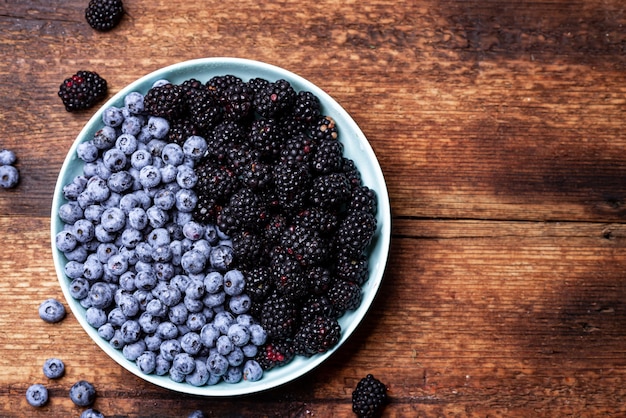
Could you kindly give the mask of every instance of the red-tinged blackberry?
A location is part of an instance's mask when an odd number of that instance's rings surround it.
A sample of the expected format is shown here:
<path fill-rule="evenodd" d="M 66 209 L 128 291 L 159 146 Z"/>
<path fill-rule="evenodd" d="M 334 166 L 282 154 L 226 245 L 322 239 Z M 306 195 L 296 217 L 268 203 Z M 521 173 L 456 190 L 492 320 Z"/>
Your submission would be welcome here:
<path fill-rule="evenodd" d="M 257 160 L 250 160 L 239 168 L 239 178 L 243 185 L 253 190 L 263 190 L 271 185 L 273 178 L 273 165 Z"/>
<path fill-rule="evenodd" d="M 318 141 L 325 140 L 337 140 L 338 136 L 338 130 L 335 121 L 332 117 L 328 116 L 320 116 L 312 125 L 310 132 L 311 137 Z"/>
<path fill-rule="evenodd" d="M 273 283 L 271 271 L 269 266 L 261 265 L 257 265 L 242 269 L 245 277 L 246 277 L 245 291 L 249 296 L 253 302 L 258 302 L 263 301 L 270 295 L 273 288 Z"/>
<path fill-rule="evenodd" d="M 208 89 L 213 92 L 215 96 L 221 99 L 225 92 L 228 87 L 235 84 L 242 84 L 243 80 L 240 78 L 231 74 L 227 74 L 225 75 L 218 75 L 211 78 L 205 83 Z"/>
<path fill-rule="evenodd" d="M 352 394 L 352 409 L 358 418 L 375 418 L 380 417 L 388 401 L 386 385 L 379 380 L 375 378 L 372 374 L 368 374 L 366 377 L 360 380 Z"/>
<path fill-rule="evenodd" d="M 253 103 L 256 111 L 260 116 L 267 118 L 271 118 L 279 116 L 284 113 L 293 106 L 297 95 L 294 89 L 288 81 L 283 79 L 281 79 L 274 82 L 270 82 L 267 86 L 255 94 Z"/>
<path fill-rule="evenodd" d="M 198 135 L 203 136 L 203 131 L 190 120 L 190 119 L 186 117 L 184 118 L 177 119 L 170 121 L 170 127 L 168 131 L 167 138 L 169 142 L 172 142 L 182 146 L 187 139 L 191 136 Z"/>
<path fill-rule="evenodd" d="M 189 100 L 193 95 L 193 94 L 200 90 L 208 90 L 208 88 L 205 84 L 195 78 L 191 78 L 184 81 L 180 84 L 185 96 Z"/>
<path fill-rule="evenodd" d="M 369 260 L 367 255 L 363 253 L 352 255 L 342 252 L 336 255 L 334 274 L 338 280 L 353 282 L 359 285 L 363 285 L 368 278 L 369 268 Z"/>
<path fill-rule="evenodd" d="M 278 121 L 274 119 L 256 119 L 251 124 L 250 132 L 249 136 L 250 140 L 250 145 L 259 151 L 261 156 L 269 161 L 275 161 L 280 155 L 282 146 L 284 142 L 284 137 L 280 128 Z"/>
<path fill-rule="evenodd" d="M 275 292 L 268 297 L 262 304 L 259 321 L 261 325 L 266 331 L 270 340 L 282 339 L 287 338 L 291 338 L 297 329 L 298 325 L 298 308 L 295 302 L 290 299 L 286 296 Z"/>
<path fill-rule="evenodd" d="M 302 267 L 298 261 L 290 257 L 276 257 L 272 259 L 270 267 L 272 272 L 273 286 L 279 294 L 284 296 L 292 301 L 297 301 L 305 296 L 308 291 L 308 283 L 303 273 Z"/>
<path fill-rule="evenodd" d="M 344 157 L 342 165 L 342 170 L 346 175 L 352 188 L 362 186 L 362 180 L 360 172 L 352 159 L 346 158 Z"/>
<path fill-rule="evenodd" d="M 274 368 L 283 366 L 291 361 L 295 356 L 295 352 L 292 341 L 288 339 L 276 339 L 260 347 L 255 359 L 264 370 L 270 370 Z"/>
<path fill-rule="evenodd" d="M 252 115 L 252 102 L 254 95 L 254 91 L 249 87 L 244 82 L 232 84 L 226 87 L 222 93 L 220 102 L 224 110 L 224 115 L 226 118 L 238 121 L 244 120 Z"/>
<path fill-rule="evenodd" d="M 244 267 L 250 267 L 261 264 L 264 260 L 266 252 L 264 240 L 256 233 L 244 230 L 239 231 L 235 231 L 230 237 L 232 241 L 233 252 L 235 259 L 239 266 Z"/>
<path fill-rule="evenodd" d="M 313 266 L 306 269 L 304 274 L 307 278 L 309 285 L 309 292 L 313 295 L 322 295 L 326 293 L 334 281 L 335 280 L 331 272 L 328 268 L 321 266 Z"/>
<path fill-rule="evenodd" d="M 377 211 L 377 199 L 375 191 L 366 186 L 359 186 L 352 189 L 352 192 L 349 205 L 347 210 L 356 211 L 364 211 L 375 215 Z"/>
<path fill-rule="evenodd" d="M 293 115 L 295 119 L 310 124 L 314 121 L 318 120 L 320 116 L 320 106 L 319 99 L 312 92 L 303 90 L 299 92 L 295 101 L 293 111 Z"/>
<path fill-rule="evenodd" d="M 311 203 L 315 206 L 337 209 L 348 202 L 351 196 L 351 191 L 349 182 L 344 173 L 329 173 L 331 174 L 321 175 L 313 179 L 311 187 L 310 196 Z"/>
<path fill-rule="evenodd" d="M 340 317 L 347 311 L 357 309 L 361 302 L 362 296 L 362 287 L 355 283 L 338 280 L 333 283 L 328 291 L 327 296 L 333 307 L 333 310 L 336 317 Z"/>
<path fill-rule="evenodd" d="M 207 153 L 216 159 L 221 161 L 225 161 L 228 155 L 229 150 L 246 142 L 246 138 L 247 132 L 245 128 L 237 122 L 228 120 L 224 120 L 216 125 L 214 129 L 206 135 L 205 139 L 207 140 Z"/>
<path fill-rule="evenodd" d="M 268 220 L 265 226 L 264 231 L 264 237 L 268 245 L 272 248 L 278 245 L 285 229 L 289 226 L 289 222 L 285 215 L 281 213 L 274 213 Z"/>
<path fill-rule="evenodd" d="M 311 207 L 309 208 L 305 208 L 296 215 L 293 220 L 294 224 L 317 231 L 324 236 L 330 236 L 336 231 L 339 225 L 339 217 L 336 211 L 321 207 Z"/>
<path fill-rule="evenodd" d="M 205 88 L 201 88 L 193 89 L 188 86 L 188 90 L 186 94 L 186 101 L 190 118 L 194 124 L 204 131 L 212 130 L 222 119 L 222 108 L 212 92 Z"/>
<path fill-rule="evenodd" d="M 319 316 L 322 316 L 334 318 L 333 306 L 325 295 L 310 295 L 301 302 L 300 311 L 301 323 L 309 322 Z"/>
<path fill-rule="evenodd" d="M 303 194 L 307 196 L 312 180 L 312 176 L 307 165 L 303 163 L 293 162 L 280 162 L 274 166 L 273 176 L 274 182 L 274 186 L 276 193 L 281 205 L 290 206 L 296 199 L 301 198 Z"/>
<path fill-rule="evenodd" d="M 154 87 L 149 90 L 144 97 L 144 107 L 146 112 L 151 115 L 165 118 L 169 120 L 177 119 L 187 111 L 185 96 L 183 90 L 179 85 L 168 83 Z"/>
<path fill-rule="evenodd" d="M 338 251 L 351 255 L 357 255 L 361 253 L 370 245 L 377 226 L 377 219 L 370 213 L 362 211 L 349 211 L 343 219 L 335 236 L 334 244 Z"/>
<path fill-rule="evenodd" d="M 124 14 L 124 9 L 122 0 L 91 0 L 85 10 L 85 18 L 87 22 L 93 29 L 104 32 L 109 31 L 119 24 Z"/>
<path fill-rule="evenodd" d="M 280 247 L 283 249 L 303 266 L 308 266 L 319 265 L 327 261 L 329 254 L 329 245 L 327 241 L 320 236 L 319 232 L 302 226 L 292 225 L 284 230 L 283 234 L 280 241 Z"/>
<path fill-rule="evenodd" d="M 228 204 L 224 206 L 217 218 L 218 225 L 221 230 L 229 235 L 238 230 L 261 231 L 267 221 L 267 212 L 263 200 L 250 189 L 243 187 L 231 195 Z"/>
<path fill-rule="evenodd" d="M 230 197 L 240 186 L 239 182 L 234 173 L 226 167 L 210 159 L 203 159 L 200 163 L 195 166 L 194 170 L 198 178 L 195 188 L 194 188 L 198 196 L 206 195 L 217 202 L 222 202 L 227 201 Z"/>
<path fill-rule="evenodd" d="M 285 141 L 281 150 L 280 157 L 281 161 L 288 162 L 293 162 L 308 163 L 311 159 L 316 149 L 316 145 L 312 139 L 303 134 L 299 134 L 289 138 Z"/>
<path fill-rule="evenodd" d="M 315 151 L 310 161 L 311 166 L 314 172 L 321 174 L 327 174 L 341 171 L 343 162 L 343 156 L 344 148 L 341 142 L 334 140 L 322 140 L 317 143 Z"/>
<path fill-rule="evenodd" d="M 64 80 L 59 88 L 58 95 L 61 99 L 65 107 L 66 111 L 70 112 L 88 109 L 92 107 L 98 102 L 106 97 L 108 89 L 107 88 L 107 81 L 94 72 L 81 70 L 72 76 Z"/>
<path fill-rule="evenodd" d="M 302 355 L 306 357 L 310 357 L 316 354 L 324 353 L 336 346 L 341 338 L 341 328 L 337 319 L 323 316 L 318 316 L 306 323 L 302 324 L 296 333 L 293 339 L 296 354 Z"/>

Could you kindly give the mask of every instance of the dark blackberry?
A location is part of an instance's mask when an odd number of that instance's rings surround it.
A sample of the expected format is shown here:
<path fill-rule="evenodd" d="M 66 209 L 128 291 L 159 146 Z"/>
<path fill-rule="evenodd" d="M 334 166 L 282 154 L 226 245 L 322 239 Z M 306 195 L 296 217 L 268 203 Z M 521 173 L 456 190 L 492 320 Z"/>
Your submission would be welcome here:
<path fill-rule="evenodd" d="M 85 10 L 85 18 L 87 22 L 93 29 L 104 32 L 109 31 L 119 24 L 124 14 L 124 9 L 122 0 L 90 0 Z"/>
<path fill-rule="evenodd" d="M 278 245 L 285 229 L 289 226 L 289 222 L 285 215 L 281 213 L 274 213 L 269 219 L 264 229 L 264 237 L 268 245 L 269 246 L 273 247 Z"/>
<path fill-rule="evenodd" d="M 319 316 L 332 317 L 334 318 L 333 308 L 331 303 L 325 295 L 310 295 L 301 302 L 300 311 L 301 323 L 309 322 Z"/>
<path fill-rule="evenodd" d="M 320 106 L 319 99 L 311 91 L 300 91 L 298 94 L 294 104 L 293 115 L 296 120 L 305 122 L 306 124 L 310 124 L 314 121 L 318 120 L 320 116 Z"/>
<path fill-rule="evenodd" d="M 338 280 L 353 282 L 359 285 L 363 285 L 368 278 L 369 268 L 369 260 L 366 254 L 362 253 L 351 255 L 341 252 L 336 257 L 334 273 Z"/>
<path fill-rule="evenodd" d="M 190 118 L 194 124 L 204 131 L 212 130 L 222 119 L 222 108 L 215 97 L 212 92 L 205 88 L 200 88 L 194 89 L 189 86 L 186 95 L 186 102 L 188 107 Z"/>
<path fill-rule="evenodd" d="M 373 418 L 380 417 L 388 401 L 386 385 L 379 380 L 375 378 L 372 374 L 368 374 L 366 377 L 360 380 L 352 394 L 352 409 L 358 418 Z"/>
<path fill-rule="evenodd" d="M 338 136 L 338 132 L 337 127 L 333 118 L 329 116 L 321 116 L 313 123 L 311 127 L 310 132 L 311 137 L 318 141 L 325 140 L 337 140 Z"/>
<path fill-rule="evenodd" d="M 328 291 L 327 296 L 333 307 L 333 310 L 336 317 L 340 317 L 347 311 L 356 309 L 360 305 L 362 297 L 362 291 L 360 286 L 356 283 L 339 280 L 333 283 Z"/>
<path fill-rule="evenodd" d="M 188 118 L 181 118 L 170 121 L 170 127 L 168 131 L 167 138 L 169 142 L 172 142 L 182 146 L 189 136 L 198 135 L 203 136 L 203 131 Z"/>
<path fill-rule="evenodd" d="M 309 208 L 306 208 L 299 212 L 294 218 L 294 224 L 317 231 L 324 236 L 330 236 L 336 231 L 339 225 L 339 218 L 336 211 L 320 207 L 313 207 Z"/>
<path fill-rule="evenodd" d="M 250 145 L 259 151 L 261 156 L 265 159 L 272 161 L 276 160 L 280 155 L 282 146 L 284 142 L 284 138 L 278 122 L 274 119 L 258 119 L 252 122 L 250 132 Z"/>
<path fill-rule="evenodd" d="M 260 153 L 247 143 L 234 144 L 234 145 L 226 151 L 226 160 L 232 170 L 233 170 L 239 177 L 249 164 L 260 159 Z"/>
<path fill-rule="evenodd" d="M 217 124 L 212 131 L 206 135 L 207 145 L 207 153 L 216 159 L 222 161 L 226 160 L 229 150 L 246 142 L 246 129 L 235 121 L 225 120 Z"/>
<path fill-rule="evenodd" d="M 352 189 L 352 192 L 349 205 L 347 210 L 358 211 L 363 211 L 375 215 L 377 211 L 377 199 L 375 191 L 366 186 L 359 186 Z"/>
<path fill-rule="evenodd" d="M 344 148 L 341 142 L 334 140 L 322 140 L 317 143 L 314 154 L 310 160 L 311 166 L 314 172 L 321 174 L 328 174 L 334 172 L 338 172 L 342 169 Z"/>
<path fill-rule="evenodd" d="M 144 107 L 146 112 L 151 115 L 165 118 L 170 120 L 179 118 L 186 110 L 186 102 L 183 90 L 179 85 L 169 83 L 159 86 L 153 87 L 148 91 L 144 97 Z"/>
<path fill-rule="evenodd" d="M 263 200 L 251 190 L 247 188 L 241 188 L 233 194 L 232 194 L 227 205 L 224 206 L 217 218 L 218 225 L 221 230 L 229 235 L 238 230 L 260 231 L 264 226 L 267 220 L 267 215 Z"/>
<path fill-rule="evenodd" d="M 295 302 L 290 299 L 286 296 L 279 293 L 273 293 L 262 303 L 259 321 L 261 325 L 266 331 L 270 340 L 274 340 L 287 338 L 291 338 L 297 329 L 298 323 L 298 308 Z"/>
<path fill-rule="evenodd" d="M 310 125 L 304 121 L 297 119 L 292 115 L 283 115 L 279 120 L 280 129 L 282 133 L 285 138 L 290 138 L 294 136 L 302 134 L 308 136 L 310 129 Z"/>
<path fill-rule="evenodd" d="M 323 263 L 328 259 L 329 253 L 329 245 L 325 239 L 321 237 L 317 231 L 296 225 L 292 225 L 284 230 L 283 234 L 280 241 L 280 247 L 288 253 L 303 266 L 308 266 L 319 265 Z"/>
<path fill-rule="evenodd" d="M 305 275 L 309 284 L 309 292 L 313 295 L 322 295 L 326 293 L 334 281 L 335 280 L 331 272 L 328 268 L 321 266 L 313 266 L 305 269 Z"/>
<path fill-rule="evenodd" d="M 194 78 L 190 78 L 182 82 L 180 85 L 187 100 L 191 99 L 194 93 L 201 90 L 208 90 L 208 88 L 205 84 L 198 80 Z"/>
<path fill-rule="evenodd" d="M 240 267 L 250 267 L 259 265 L 263 262 L 265 255 L 265 247 L 263 238 L 255 233 L 243 230 L 234 232 L 230 237 L 232 241 L 233 252 L 236 261 Z"/>
<path fill-rule="evenodd" d="M 226 87 L 222 93 L 220 102 L 224 110 L 224 114 L 226 118 L 238 121 L 244 120 L 252 115 L 252 102 L 254 95 L 254 91 L 242 82 L 240 83 L 234 83 Z"/>
<path fill-rule="evenodd" d="M 272 274 L 273 284 L 277 292 L 292 301 L 297 301 L 306 295 L 308 290 L 308 283 L 303 273 L 302 267 L 298 261 L 290 257 L 274 257 L 270 266 Z"/>
<path fill-rule="evenodd" d="M 273 288 L 271 271 L 269 266 L 260 265 L 257 265 L 242 269 L 245 277 L 246 277 L 245 291 L 254 302 L 264 301 L 271 292 Z"/>
<path fill-rule="evenodd" d="M 246 82 L 247 86 L 252 89 L 255 95 L 262 91 L 264 89 L 269 85 L 269 81 L 267 79 L 256 77 L 258 78 L 253 78 Z"/>
<path fill-rule="evenodd" d="M 362 186 L 362 180 L 361 175 L 353 160 L 348 158 L 344 157 L 342 165 L 342 170 L 346 175 L 352 188 Z"/>
<path fill-rule="evenodd" d="M 253 190 L 262 190 L 267 188 L 272 183 L 273 177 L 273 165 L 256 160 L 250 160 L 239 169 L 239 177 L 241 182 L 247 187 Z"/>
<path fill-rule="evenodd" d="M 282 366 L 290 362 L 295 357 L 295 353 L 292 341 L 288 339 L 276 339 L 259 348 L 259 349 L 255 359 L 264 370 L 270 370 L 276 367 Z"/>
<path fill-rule="evenodd" d="M 271 118 L 279 116 L 284 113 L 293 106 L 296 98 L 296 92 L 288 81 L 282 79 L 270 83 L 255 94 L 253 103 L 256 111 L 260 116 L 267 118 Z"/>
<path fill-rule="evenodd" d="M 81 70 L 72 76 L 64 80 L 59 88 L 58 95 L 61 99 L 65 107 L 66 111 L 70 112 L 88 109 L 92 107 L 98 102 L 106 97 L 107 93 L 107 82 L 96 73 L 91 71 L 87 71 Z"/>
<path fill-rule="evenodd" d="M 291 137 L 285 141 L 281 150 L 280 157 L 281 161 L 288 162 L 293 162 L 308 163 L 311 159 L 315 151 L 316 145 L 310 138 L 303 134 L 298 134 L 298 135 Z"/>
<path fill-rule="evenodd" d="M 209 79 L 206 83 L 206 85 L 208 88 L 217 98 L 222 99 L 228 87 L 235 84 L 242 84 L 243 80 L 240 78 L 231 74 L 227 74 L 225 75 L 221 75 L 215 76 Z"/>
<path fill-rule="evenodd" d="M 221 210 L 218 202 L 211 194 L 207 193 L 197 193 L 198 199 L 195 207 L 192 213 L 193 219 L 200 223 L 207 224 L 211 224 L 215 223 L 217 213 Z"/>
<path fill-rule="evenodd" d="M 312 177 L 309 169 L 307 165 L 303 163 L 293 162 L 282 162 L 274 165 L 273 178 L 275 191 L 281 205 L 285 208 L 290 208 L 295 209 L 300 205 L 304 204 L 304 197 L 308 196 L 309 189 L 311 185 Z"/>
<path fill-rule="evenodd" d="M 234 173 L 226 167 L 210 159 L 204 159 L 193 168 L 198 178 L 195 188 L 194 188 L 198 196 L 205 195 L 217 202 L 226 202 L 230 197 L 240 186 L 240 185 Z"/>
<path fill-rule="evenodd" d="M 341 328 L 337 319 L 323 316 L 318 316 L 301 326 L 296 333 L 293 340 L 296 354 L 302 355 L 306 357 L 310 357 L 316 354 L 324 353 L 336 346 L 341 337 Z"/>
<path fill-rule="evenodd" d="M 335 236 L 334 243 L 339 252 L 343 252 L 349 255 L 357 255 L 363 252 L 369 245 L 376 230 L 377 224 L 376 218 L 370 213 L 362 211 L 349 211 L 343 219 Z"/>
<path fill-rule="evenodd" d="M 311 203 L 315 206 L 336 209 L 340 209 L 342 205 L 346 204 L 349 200 L 351 196 L 351 191 L 349 182 L 344 173 L 331 173 L 326 175 L 321 175 L 313 179 L 311 187 L 310 196 Z"/>

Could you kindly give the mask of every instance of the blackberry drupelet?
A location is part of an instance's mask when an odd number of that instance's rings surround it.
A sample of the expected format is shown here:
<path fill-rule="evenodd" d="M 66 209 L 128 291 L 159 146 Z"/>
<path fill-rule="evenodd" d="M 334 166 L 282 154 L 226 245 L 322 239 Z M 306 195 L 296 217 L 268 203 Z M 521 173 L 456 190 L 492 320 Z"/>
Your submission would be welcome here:
<path fill-rule="evenodd" d="M 298 325 L 298 308 L 295 302 L 291 300 L 286 296 L 275 292 L 266 299 L 261 306 L 260 317 L 260 323 L 268 334 L 268 337 L 275 340 L 289 338 L 293 337 Z"/>
<path fill-rule="evenodd" d="M 297 95 L 290 83 L 287 80 L 281 79 L 274 82 L 271 82 L 266 86 L 255 94 L 253 102 L 256 112 L 261 116 L 267 118 L 277 117 L 284 113 L 293 106 Z"/>
<path fill-rule="evenodd" d="M 362 253 L 369 245 L 376 230 L 377 224 L 376 218 L 371 213 L 363 211 L 349 211 L 341 223 L 339 228 L 335 236 L 335 245 L 338 251 L 350 255 L 357 255 Z"/>
<path fill-rule="evenodd" d="M 279 244 L 284 231 L 289 225 L 288 219 L 281 213 L 274 213 L 269 219 L 267 223 L 264 228 L 264 237 L 269 247 L 273 247 Z"/>
<path fill-rule="evenodd" d="M 294 136 L 302 134 L 305 135 L 309 135 L 310 128 L 310 124 L 302 120 L 297 119 L 295 116 L 290 114 L 291 115 L 283 115 L 279 120 L 280 130 L 285 138 L 290 138 Z"/>
<path fill-rule="evenodd" d="M 112 29 L 119 24 L 124 14 L 124 9 L 122 0 L 90 0 L 85 10 L 85 18 L 87 22 L 93 29 L 104 32 Z"/>
<path fill-rule="evenodd" d="M 255 357 L 255 359 L 265 371 L 282 366 L 290 362 L 295 357 L 295 353 L 292 341 L 287 339 L 275 339 L 259 349 L 259 351 Z"/>
<path fill-rule="evenodd" d="M 186 111 L 186 102 L 184 93 L 182 87 L 179 85 L 168 83 L 160 86 L 153 87 L 148 91 L 144 97 L 144 107 L 146 112 L 151 115 L 165 118 L 169 120 L 175 120 Z"/>
<path fill-rule="evenodd" d="M 337 140 L 338 136 L 338 130 L 335 121 L 332 117 L 328 116 L 320 116 L 312 125 L 310 132 L 311 137 L 318 141 L 325 140 Z"/>
<path fill-rule="evenodd" d="M 349 201 L 351 194 L 350 184 L 344 173 L 331 173 L 318 176 L 313 179 L 310 194 L 311 203 L 317 207 L 331 208 L 337 210 Z"/>
<path fill-rule="evenodd" d="M 318 142 L 314 153 L 310 161 L 311 166 L 314 172 L 322 174 L 327 174 L 341 171 L 343 162 L 343 154 L 344 148 L 341 142 L 334 140 L 323 140 Z"/>
<path fill-rule="evenodd" d="M 294 336 L 294 342 L 295 352 L 306 357 L 326 352 L 336 346 L 341 336 L 341 328 L 337 319 L 324 316 L 318 316 L 306 323 L 303 323 Z"/>
<path fill-rule="evenodd" d="M 65 107 L 68 112 L 83 110 L 93 107 L 99 101 L 105 98 L 108 90 L 106 80 L 101 77 L 95 72 L 81 70 L 72 76 L 64 80 L 59 88 L 58 95 L 61 99 Z"/>
<path fill-rule="evenodd" d="M 258 77 L 250 79 L 246 82 L 247 86 L 251 88 L 255 95 L 262 91 L 264 89 L 269 85 L 269 81 L 266 79 Z"/>
<path fill-rule="evenodd" d="M 340 317 L 347 311 L 356 309 L 360 304 L 362 296 L 362 292 L 361 288 L 358 284 L 339 280 L 340 281 L 335 281 L 328 291 L 327 296 L 332 305 L 336 317 Z"/>
<path fill-rule="evenodd" d="M 360 418 L 371 418 L 380 417 L 388 401 L 386 385 L 379 380 L 375 378 L 372 374 L 368 374 L 366 377 L 360 380 L 352 394 L 352 411 Z"/>

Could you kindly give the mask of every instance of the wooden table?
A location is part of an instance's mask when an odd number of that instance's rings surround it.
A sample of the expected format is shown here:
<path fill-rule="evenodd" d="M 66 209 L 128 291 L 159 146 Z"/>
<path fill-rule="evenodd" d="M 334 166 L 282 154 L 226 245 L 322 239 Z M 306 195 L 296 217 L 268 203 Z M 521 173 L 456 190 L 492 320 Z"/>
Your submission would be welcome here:
<path fill-rule="evenodd" d="M 370 372 L 387 384 L 391 399 L 384 416 L 503 416 L 626 416 L 626 138 L 623 119 L 626 107 L 626 6 L 619 0 L 586 1 L 418 0 L 407 2 L 361 1 L 201 2 L 126 0 L 127 17 L 110 33 L 94 32 L 83 19 L 86 2 L 21 0 L 0 2 L 0 146 L 17 152 L 22 180 L 15 190 L 0 190 L 0 293 L 0 417 L 79 416 L 81 409 L 72 404 L 66 392 L 73 381 L 87 378 L 99 390 L 95 407 L 109 417 L 182 417 L 199 408 L 209 416 L 351 416 L 351 394 L 358 380 Z M 109 82 L 110 96 L 132 81 L 163 66 L 193 58 L 231 55 L 283 66 L 323 87 L 351 113 L 373 146 L 386 177 L 393 213 L 392 247 L 381 291 L 363 325 L 329 361 L 296 382 L 261 394 L 228 399 L 205 399 L 162 390 L 126 372 L 92 343 L 71 313 L 61 324 L 45 324 L 36 313 L 39 303 L 50 296 L 63 300 L 51 257 L 49 230 L 52 193 L 61 163 L 74 139 L 93 112 L 67 113 L 56 95 L 61 80 L 81 69 L 98 71 Z M 30 383 L 46 381 L 52 400 L 42 410 L 28 406 L 24 394 Z M 47 381 L 42 374 L 42 362 L 53 355 L 65 360 L 67 375 L 59 381 Z"/>

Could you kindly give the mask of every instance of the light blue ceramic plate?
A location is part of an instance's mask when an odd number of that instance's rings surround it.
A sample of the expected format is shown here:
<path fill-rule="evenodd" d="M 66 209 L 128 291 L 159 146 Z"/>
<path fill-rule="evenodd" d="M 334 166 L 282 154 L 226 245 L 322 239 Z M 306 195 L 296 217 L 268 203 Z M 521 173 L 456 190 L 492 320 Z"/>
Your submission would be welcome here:
<path fill-rule="evenodd" d="M 220 57 L 192 60 L 165 67 L 141 78 L 124 88 L 99 109 L 81 131 L 69 151 L 60 172 L 54 193 L 51 216 L 52 251 L 56 271 L 64 295 L 71 310 L 91 339 L 114 360 L 130 372 L 158 386 L 172 390 L 200 396 L 232 396 L 248 394 L 266 390 L 288 383 L 312 370 L 331 356 L 351 335 L 363 319 L 371 305 L 381 284 L 388 256 L 391 230 L 391 217 L 388 193 L 382 171 L 375 155 L 365 136 L 352 118 L 337 102 L 321 89 L 303 78 L 282 68 L 260 62 L 244 59 Z M 145 94 L 156 80 L 165 79 L 177 84 L 191 78 L 205 82 L 215 75 L 233 74 L 245 80 L 258 77 L 274 81 L 280 79 L 287 79 L 297 91 L 309 90 L 319 98 L 324 114 L 330 115 L 335 119 L 344 148 L 345 156 L 354 160 L 362 175 L 363 183 L 375 191 L 378 199 L 378 228 L 371 248 L 369 278 L 363 287 L 362 303 L 358 309 L 347 313 L 339 320 L 342 330 L 342 337 L 339 343 L 332 351 L 309 358 L 297 357 L 287 365 L 266 372 L 261 380 L 254 382 L 243 381 L 235 384 L 221 383 L 211 386 L 196 387 L 185 383 L 176 383 L 166 376 L 145 375 L 134 364 L 123 357 L 122 352 L 113 348 L 85 320 L 85 310 L 69 293 L 69 280 L 64 273 L 65 257 L 55 246 L 54 237 L 64 227 L 58 216 L 58 209 L 65 201 L 61 188 L 82 172 L 82 161 L 76 157 L 77 144 L 92 138 L 95 132 L 103 126 L 101 113 L 110 106 L 123 106 L 123 98 L 130 92 L 137 91 Z"/>

